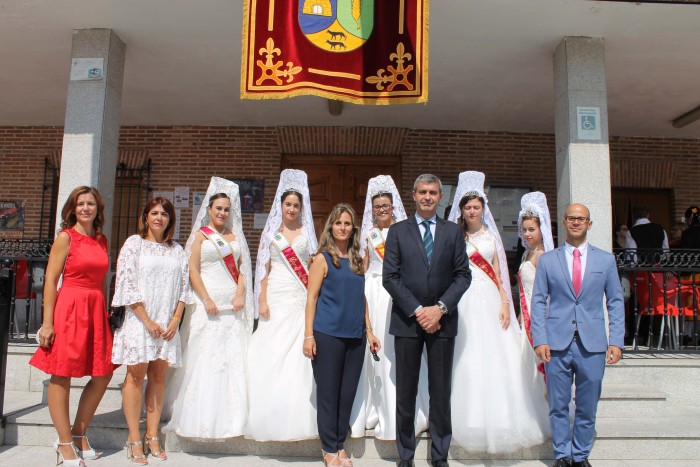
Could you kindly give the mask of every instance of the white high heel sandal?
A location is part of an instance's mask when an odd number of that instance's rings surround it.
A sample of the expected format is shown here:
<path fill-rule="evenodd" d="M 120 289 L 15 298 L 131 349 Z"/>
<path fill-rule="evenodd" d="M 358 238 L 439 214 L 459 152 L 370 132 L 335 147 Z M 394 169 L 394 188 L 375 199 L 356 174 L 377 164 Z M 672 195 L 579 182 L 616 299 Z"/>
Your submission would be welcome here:
<path fill-rule="evenodd" d="M 73 439 L 80 439 L 85 438 L 89 448 L 90 449 L 84 450 L 77 449 L 79 455 L 82 459 L 87 460 L 94 460 L 99 458 L 102 454 L 102 452 L 96 451 L 93 449 L 86 435 L 73 435 Z"/>
<path fill-rule="evenodd" d="M 60 439 L 57 439 L 54 445 L 55 450 L 57 454 L 57 458 L 56 465 L 62 464 L 67 467 L 87 467 L 83 460 L 79 457 L 78 451 L 73 442 L 60 442 Z M 74 453 L 75 451 L 76 459 L 65 459 L 62 452 L 60 450 L 60 446 L 68 446 L 68 445 L 72 446 Z"/>

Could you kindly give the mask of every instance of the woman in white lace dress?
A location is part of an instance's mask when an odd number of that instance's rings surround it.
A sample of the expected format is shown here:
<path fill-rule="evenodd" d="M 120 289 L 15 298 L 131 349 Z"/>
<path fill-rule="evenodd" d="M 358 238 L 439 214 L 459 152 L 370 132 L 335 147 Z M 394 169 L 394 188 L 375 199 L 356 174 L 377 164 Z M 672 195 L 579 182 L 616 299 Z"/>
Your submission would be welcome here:
<path fill-rule="evenodd" d="M 518 220 L 519 234 L 523 244 L 526 249 L 521 262 L 518 275 L 521 312 L 520 317 L 520 322 L 522 330 L 521 337 L 522 353 L 529 353 L 533 344 L 530 319 L 530 309 L 537 264 L 541 254 L 554 249 L 551 227 L 551 220 L 545 195 L 540 192 L 532 192 L 524 195 L 521 200 L 521 209 Z M 545 370 L 543 362 L 536 362 L 538 372 L 537 377 L 544 383 Z"/>
<path fill-rule="evenodd" d="M 364 364 L 351 416 L 351 436 L 356 437 L 364 437 L 367 429 L 374 429 L 374 437 L 378 439 L 391 440 L 396 439 L 396 377 L 394 339 L 389 333 L 389 326 L 391 315 L 391 297 L 382 285 L 382 277 L 384 242 L 391 226 L 396 222 L 404 220 L 407 216 L 398 191 L 392 178 L 386 175 L 380 175 L 369 180 L 368 185 L 361 234 L 361 251 L 365 264 L 365 292 L 370 318 L 375 334 L 383 345 L 378 354 L 379 360 L 375 361 L 369 351 L 366 352 Z M 427 364 L 423 358 L 418 394 L 415 426 L 417 434 L 427 430 L 428 397 Z"/>
<path fill-rule="evenodd" d="M 189 277 L 187 259 L 181 246 L 172 241 L 175 220 L 175 209 L 168 199 L 157 197 L 147 202 L 139 221 L 139 233 L 128 238 L 121 249 L 118 260 L 115 293 L 112 306 L 126 306 L 125 323 L 115 332 L 112 355 L 112 363 L 128 365 L 122 393 L 124 411 L 129 430 L 129 438 L 126 445 L 127 455 L 135 464 L 147 464 L 145 455 L 150 451 L 153 458 L 164 460 L 167 456 L 161 447 L 158 434 L 165 389 L 165 377 L 168 366 L 177 367 L 181 365 L 180 338 L 178 328 L 185 304 L 190 301 Z M 142 445 L 139 423 L 142 409 L 143 381 L 148 376 L 145 394 L 147 414 L 146 421 L 146 434 Z"/>
<path fill-rule="evenodd" d="M 308 262 L 311 253 L 318 248 L 312 219 L 306 173 L 302 171 L 288 169 L 283 171 L 267 223 L 263 231 L 257 257 L 255 281 L 258 310 L 260 319 L 258 328 L 250 340 L 247 359 L 249 411 L 245 436 L 260 441 L 289 441 L 317 437 L 314 383 L 311 364 L 299 350 L 303 345 L 308 277 Z"/>
<path fill-rule="evenodd" d="M 463 172 L 460 177 L 450 218 L 461 226 L 465 235 L 472 276 L 471 285 L 459 303 L 459 329 L 455 344 L 455 355 L 452 398 L 453 442 L 470 451 L 495 453 L 512 451 L 544 442 L 549 433 L 548 411 L 541 382 L 536 379 L 535 356 L 531 348 L 528 353 L 521 352 L 520 331 L 513 310 L 505 252 L 483 189 L 484 175 L 478 172 Z"/>
<path fill-rule="evenodd" d="M 164 433 L 173 432 L 183 437 L 209 441 L 225 439 L 242 435 L 248 412 L 245 363 L 248 342 L 253 326 L 252 268 L 248 246 L 242 231 L 239 189 L 235 183 L 214 176 L 205 197 L 209 204 L 203 204 L 194 223 L 185 251 L 189 258 L 190 282 L 195 295 L 195 304 L 187 306 L 181 330 L 183 367 L 175 370 L 168 385 L 165 407 L 172 407 L 172 419 L 163 429 Z"/>

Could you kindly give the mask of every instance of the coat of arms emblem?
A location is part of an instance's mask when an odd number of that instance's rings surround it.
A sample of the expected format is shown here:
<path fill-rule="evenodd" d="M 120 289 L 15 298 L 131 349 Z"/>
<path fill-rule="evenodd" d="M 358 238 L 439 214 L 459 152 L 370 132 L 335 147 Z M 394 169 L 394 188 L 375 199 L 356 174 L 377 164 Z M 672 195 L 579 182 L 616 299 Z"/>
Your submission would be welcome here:
<path fill-rule="evenodd" d="M 299 0 L 298 21 L 301 29 L 305 36 L 315 45 L 324 50 L 332 52 L 348 52 L 360 48 L 367 40 L 372 32 L 374 19 L 374 0 Z"/>

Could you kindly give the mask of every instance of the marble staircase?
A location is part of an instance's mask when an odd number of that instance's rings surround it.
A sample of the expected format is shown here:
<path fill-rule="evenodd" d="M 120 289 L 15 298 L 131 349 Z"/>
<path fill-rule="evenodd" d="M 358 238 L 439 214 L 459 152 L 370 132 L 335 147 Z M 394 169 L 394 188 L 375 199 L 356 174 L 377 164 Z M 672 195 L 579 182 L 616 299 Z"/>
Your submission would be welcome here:
<path fill-rule="evenodd" d="M 700 458 L 700 355 L 637 355 L 629 354 L 618 365 L 607 367 L 602 399 L 599 405 L 597 428 L 598 434 L 591 459 L 604 460 L 627 459 L 692 461 Z M 12 345 L 8 354 L 8 369 L 5 399 L 7 417 L 4 432 L 4 444 L 26 446 L 49 446 L 56 438 L 46 406 L 46 375 L 26 364 L 34 350 L 33 346 Z M 199 442 L 170 435 L 165 438 L 165 449 L 171 452 L 184 451 L 189 453 L 242 455 L 278 458 L 316 458 L 320 448 L 318 440 L 291 442 L 256 442 L 239 438 L 224 442 Z M 99 408 L 90 430 L 91 443 L 104 449 L 120 449 L 127 437 L 126 426 L 121 409 L 120 387 L 124 377 L 125 368 L 120 368 L 116 373 Z M 505 455 L 466 452 L 456 447 L 451 450 L 451 458 L 459 460 L 547 460 L 553 457 L 550 444 L 546 443 Z M 367 437 L 350 440 L 346 448 L 355 458 L 371 460 L 393 460 L 397 456 L 394 442 L 374 439 L 370 432 Z M 70 408 L 75 409 L 81 388 L 87 382 L 87 378 L 73 380 Z M 427 459 L 429 455 L 429 437 L 421 436 L 416 454 L 418 459 Z"/>

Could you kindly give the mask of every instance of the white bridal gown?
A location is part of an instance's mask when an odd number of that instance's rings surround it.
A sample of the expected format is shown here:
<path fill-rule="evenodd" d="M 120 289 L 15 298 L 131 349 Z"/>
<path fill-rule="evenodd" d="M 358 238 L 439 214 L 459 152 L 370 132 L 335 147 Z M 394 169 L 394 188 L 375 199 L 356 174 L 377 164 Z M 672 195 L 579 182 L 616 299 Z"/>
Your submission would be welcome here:
<path fill-rule="evenodd" d="M 220 312 L 215 315 L 207 314 L 201 297 L 197 296 L 195 305 L 186 310 L 181 332 L 183 344 L 183 367 L 175 371 L 167 389 L 166 406 L 173 404 L 171 421 L 162 430 L 166 433 L 172 431 L 183 437 L 207 440 L 221 440 L 242 435 L 248 413 L 245 362 L 248 339 L 245 323 L 245 311 L 233 312 L 232 302 L 237 290 L 237 285 L 223 264 L 212 241 L 207 239 L 202 242 L 200 273 L 208 294 Z M 237 240 L 232 240 L 231 246 L 237 262 L 241 253 L 240 245 Z"/>
<path fill-rule="evenodd" d="M 270 270 L 267 283 L 267 301 L 270 311 L 270 319 L 260 319 L 257 330 L 251 337 L 248 352 L 247 366 L 248 376 L 249 414 L 245 437 L 260 441 L 290 441 L 318 437 L 315 405 L 316 401 L 314 379 L 310 360 L 302 354 L 305 322 L 306 289 L 289 269 L 282 254 L 275 245 L 270 244 Z M 308 265 L 309 256 L 306 237 L 300 235 L 290 244 L 301 261 Z"/>
<path fill-rule="evenodd" d="M 452 398 L 453 442 L 470 451 L 496 453 L 507 452 L 542 443 L 549 435 L 548 409 L 543 380 L 537 375 L 535 354 L 530 347 L 521 349 L 520 334 L 517 329 L 518 323 L 511 323 L 507 329 L 502 329 L 499 322 L 499 312 L 502 302 L 497 285 L 470 260 L 472 279 L 470 287 L 459 302 L 459 328 L 456 340 Z M 495 238 L 485 229 L 470 237 L 466 254 L 471 255 L 476 249 L 490 264 L 496 252 Z"/>

